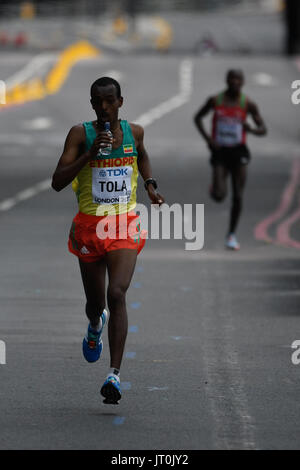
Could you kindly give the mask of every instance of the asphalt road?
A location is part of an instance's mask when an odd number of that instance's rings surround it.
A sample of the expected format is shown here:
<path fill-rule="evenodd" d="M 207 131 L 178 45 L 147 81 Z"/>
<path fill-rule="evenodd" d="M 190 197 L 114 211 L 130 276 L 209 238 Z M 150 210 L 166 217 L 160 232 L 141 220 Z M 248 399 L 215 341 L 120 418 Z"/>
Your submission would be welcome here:
<path fill-rule="evenodd" d="M 99 392 L 109 364 L 107 332 L 104 333 L 104 352 L 100 362 L 92 365 L 85 362 L 80 350 L 87 323 L 84 313 L 84 295 L 76 259 L 67 250 L 67 234 L 77 206 L 70 187 L 59 194 L 47 189 L 0 212 L 1 227 L 0 238 L 1 254 L 0 283 L 1 339 L 6 345 L 6 364 L 0 365 L 0 449 L 299 449 L 300 422 L 299 387 L 300 367 L 291 363 L 291 343 L 299 338 L 300 255 L 298 249 L 257 240 L 254 235 L 255 226 L 277 209 L 290 180 L 293 162 L 298 160 L 299 110 L 290 100 L 290 84 L 299 74 L 294 63 L 280 58 L 189 58 L 190 75 L 181 85 L 179 75 L 184 57 L 102 57 L 77 64 L 58 95 L 0 112 L 1 142 L 0 203 L 50 177 L 61 153 L 66 134 L 71 125 L 94 118 L 89 103 L 89 84 L 99 76 L 118 71 L 125 99 L 121 117 L 132 121 L 180 93 L 180 86 L 186 87 L 183 105 L 166 113 L 145 127 L 145 143 L 152 160 L 153 172 L 168 203 L 205 204 L 205 243 L 201 251 L 185 251 L 184 240 L 149 240 L 139 259 L 128 297 L 129 331 L 121 375 L 124 391 L 119 407 L 103 406 Z M 223 246 L 227 226 L 230 198 L 221 206 L 209 201 L 210 170 L 207 150 L 193 125 L 193 115 L 207 96 L 222 89 L 225 71 L 232 66 L 243 67 L 247 78 L 246 93 L 258 103 L 269 128 L 269 135 L 263 139 L 248 138 L 252 154 L 243 216 L 238 233 L 242 248 L 239 253 L 228 253 Z M 299 186 L 279 221 L 270 226 L 269 234 L 275 241 L 277 225 L 297 208 Z M 8 54 L 0 69 L 5 78 L 14 72 Z M 299 221 L 290 228 L 293 240 L 300 240 Z M 140 181 L 139 201 L 147 201 Z M 37 129 L 42 121 L 45 129 Z"/>

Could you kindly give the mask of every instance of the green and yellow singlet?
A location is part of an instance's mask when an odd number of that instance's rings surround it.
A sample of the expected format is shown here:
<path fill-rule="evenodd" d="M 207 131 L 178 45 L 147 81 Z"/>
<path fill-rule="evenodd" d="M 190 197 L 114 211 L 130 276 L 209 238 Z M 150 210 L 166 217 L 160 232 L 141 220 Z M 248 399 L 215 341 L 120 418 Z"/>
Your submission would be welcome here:
<path fill-rule="evenodd" d="M 123 141 L 120 147 L 113 149 L 109 156 L 97 156 L 83 167 L 72 184 L 73 189 L 76 193 L 79 206 L 79 211 L 85 214 L 102 216 L 107 215 L 121 214 L 132 211 L 136 205 L 136 194 L 138 174 L 137 157 L 137 152 L 134 139 L 130 125 L 126 120 L 121 120 L 120 122 L 123 133 Z M 85 129 L 86 139 L 85 150 L 88 151 L 91 147 L 96 137 L 96 131 L 92 122 L 84 122 L 83 125 Z"/>

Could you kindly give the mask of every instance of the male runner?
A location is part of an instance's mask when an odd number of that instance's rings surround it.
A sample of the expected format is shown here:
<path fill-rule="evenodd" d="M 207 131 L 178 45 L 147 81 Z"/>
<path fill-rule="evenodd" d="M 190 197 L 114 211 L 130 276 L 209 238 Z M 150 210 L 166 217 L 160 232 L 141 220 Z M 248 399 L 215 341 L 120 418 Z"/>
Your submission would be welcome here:
<path fill-rule="evenodd" d="M 161 205 L 164 201 L 163 197 L 156 192 L 157 185 L 152 176 L 150 161 L 143 142 L 144 132 L 142 127 L 117 118 L 123 102 L 119 83 L 110 77 L 102 77 L 94 82 L 91 87 L 91 104 L 97 116 L 97 120 L 73 126 L 67 136 L 63 152 L 53 176 L 52 186 L 56 191 L 60 191 L 72 182 L 75 187 L 79 205 L 79 211 L 72 223 L 68 245 L 70 251 L 78 257 L 82 279 L 86 296 L 86 314 L 89 320 L 87 332 L 83 342 L 83 355 L 88 362 L 94 362 L 99 359 L 103 347 L 101 335 L 108 316 L 105 307 L 105 282 L 106 270 L 108 275 L 107 301 L 110 314 L 108 333 L 111 361 L 109 372 L 100 392 L 105 398 L 104 403 L 117 404 L 121 396 L 120 379 L 119 374 L 127 333 L 128 322 L 125 298 L 135 267 L 137 256 L 146 241 L 141 235 L 138 217 L 135 212 L 138 171 L 144 180 L 146 189 L 152 203 Z M 103 234 L 109 226 L 113 228 L 112 217 L 115 223 L 116 234 L 104 238 Z M 104 148 L 112 143 L 112 152 L 109 156 L 99 155 L 100 148 Z M 109 136 L 105 130 L 105 122 L 109 122 L 113 138 Z"/>
<path fill-rule="evenodd" d="M 251 133 L 257 136 L 266 135 L 267 130 L 256 104 L 248 99 L 241 91 L 244 84 L 244 73 L 240 70 L 229 70 L 226 77 L 227 89 L 216 96 L 210 97 L 204 106 L 199 110 L 194 119 L 196 126 L 207 143 L 212 155 L 210 161 L 213 168 L 212 183 L 210 190 L 211 197 L 218 202 L 224 201 L 227 191 L 227 176 L 231 175 L 232 189 L 232 202 L 229 227 L 225 242 L 225 247 L 237 251 L 240 247 L 235 234 L 242 208 L 242 200 L 247 174 L 247 165 L 250 160 L 250 153 L 246 144 L 246 134 Z M 208 134 L 203 125 L 203 119 L 210 111 L 214 111 L 212 123 L 212 135 Z M 252 128 L 246 121 L 249 113 L 257 127 Z"/>

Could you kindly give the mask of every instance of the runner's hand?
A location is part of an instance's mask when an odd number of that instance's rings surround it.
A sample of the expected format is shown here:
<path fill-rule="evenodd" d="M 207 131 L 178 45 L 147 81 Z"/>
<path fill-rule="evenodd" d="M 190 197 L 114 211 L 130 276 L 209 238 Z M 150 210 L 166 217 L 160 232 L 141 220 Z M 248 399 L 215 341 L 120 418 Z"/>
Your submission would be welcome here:
<path fill-rule="evenodd" d="M 111 138 L 105 131 L 102 131 L 97 134 L 92 146 L 89 151 L 90 157 L 91 159 L 97 156 L 98 152 L 99 152 L 100 148 L 104 148 L 108 146 L 106 145 L 113 144 L 114 140 L 112 136 Z"/>
<path fill-rule="evenodd" d="M 159 194 L 153 187 L 152 185 L 148 185 L 148 195 L 150 199 L 152 204 L 158 204 L 160 205 L 164 203 L 165 201 L 164 197 Z"/>
<path fill-rule="evenodd" d="M 244 130 L 249 133 L 250 133 L 252 132 L 252 128 L 251 127 L 246 121 L 243 125 Z"/>
<path fill-rule="evenodd" d="M 210 150 L 213 151 L 218 151 L 216 150 L 220 149 L 220 146 L 214 141 L 212 140 L 214 139 L 209 139 L 207 142 L 207 144 Z"/>

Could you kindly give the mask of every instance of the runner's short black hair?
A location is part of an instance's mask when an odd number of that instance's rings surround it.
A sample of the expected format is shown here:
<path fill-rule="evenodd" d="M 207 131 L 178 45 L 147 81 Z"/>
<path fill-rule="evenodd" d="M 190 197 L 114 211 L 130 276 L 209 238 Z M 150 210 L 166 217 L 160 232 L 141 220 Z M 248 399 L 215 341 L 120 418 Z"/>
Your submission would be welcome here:
<path fill-rule="evenodd" d="M 121 88 L 119 83 L 114 79 L 110 77 L 100 77 L 102 78 L 98 78 L 91 86 L 90 93 L 92 97 L 92 95 L 94 88 L 99 87 L 103 87 L 109 85 L 114 85 L 116 89 L 118 99 L 119 98 L 121 97 Z"/>
<path fill-rule="evenodd" d="M 226 76 L 226 80 L 228 80 L 228 78 L 232 75 L 236 75 L 240 76 L 244 81 L 244 74 L 242 69 L 230 69 L 229 71 L 228 69 Z"/>

